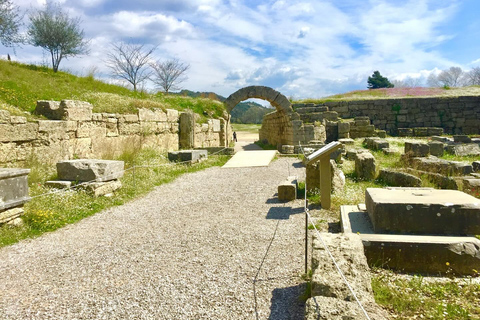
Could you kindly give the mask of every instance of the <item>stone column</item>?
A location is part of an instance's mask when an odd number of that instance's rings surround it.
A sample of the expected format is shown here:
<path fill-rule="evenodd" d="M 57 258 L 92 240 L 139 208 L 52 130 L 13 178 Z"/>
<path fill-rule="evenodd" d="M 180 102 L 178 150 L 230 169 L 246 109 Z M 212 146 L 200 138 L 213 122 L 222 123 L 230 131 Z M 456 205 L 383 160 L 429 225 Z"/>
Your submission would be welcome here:
<path fill-rule="evenodd" d="M 194 113 L 190 111 L 180 114 L 179 137 L 179 144 L 180 149 L 191 149 L 194 147 L 195 135 L 195 120 Z"/>

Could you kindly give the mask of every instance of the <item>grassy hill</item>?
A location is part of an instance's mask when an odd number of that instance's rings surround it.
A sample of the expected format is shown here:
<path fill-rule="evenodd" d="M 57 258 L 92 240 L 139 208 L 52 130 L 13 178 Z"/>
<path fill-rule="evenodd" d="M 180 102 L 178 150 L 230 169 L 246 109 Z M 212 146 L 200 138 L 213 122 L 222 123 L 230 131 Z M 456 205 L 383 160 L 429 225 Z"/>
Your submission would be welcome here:
<path fill-rule="evenodd" d="M 140 108 L 153 108 L 185 110 L 189 109 L 204 117 L 204 112 L 213 117 L 221 117 L 225 109 L 223 104 L 219 101 L 206 98 L 193 98 L 186 96 L 177 95 L 151 94 L 134 92 L 124 87 L 110 84 L 97 80 L 92 76 L 80 77 L 63 72 L 54 73 L 50 68 L 0 60 L 0 109 L 6 109 L 13 114 L 31 114 L 35 108 L 37 100 L 60 100 L 65 99 L 80 100 L 89 102 L 94 106 L 93 112 L 124 113 L 134 113 Z"/>

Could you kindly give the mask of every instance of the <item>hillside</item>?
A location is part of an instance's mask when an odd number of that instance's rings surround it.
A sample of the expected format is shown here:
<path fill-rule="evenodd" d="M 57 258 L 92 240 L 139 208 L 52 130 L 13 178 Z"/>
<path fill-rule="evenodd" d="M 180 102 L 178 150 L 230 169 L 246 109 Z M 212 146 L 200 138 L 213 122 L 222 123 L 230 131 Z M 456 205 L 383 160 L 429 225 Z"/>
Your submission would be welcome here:
<path fill-rule="evenodd" d="M 204 117 L 205 113 L 216 118 L 221 117 L 225 111 L 224 105 L 219 101 L 206 98 L 194 98 L 177 95 L 151 94 L 134 92 L 124 87 L 107 83 L 97 80 L 93 76 L 81 77 L 63 72 L 54 73 L 50 68 L 0 60 L 0 109 L 6 109 L 13 114 L 31 114 L 35 108 L 37 100 L 55 100 L 70 99 L 88 101 L 94 106 L 93 112 L 124 113 L 133 113 L 140 108 L 153 108 L 185 110 L 189 109 Z"/>
<path fill-rule="evenodd" d="M 241 124 L 262 124 L 263 116 L 266 114 L 274 111 L 274 109 L 265 107 L 257 103 L 248 101 L 249 102 L 242 102 L 237 105 L 231 112 L 231 122 Z"/>

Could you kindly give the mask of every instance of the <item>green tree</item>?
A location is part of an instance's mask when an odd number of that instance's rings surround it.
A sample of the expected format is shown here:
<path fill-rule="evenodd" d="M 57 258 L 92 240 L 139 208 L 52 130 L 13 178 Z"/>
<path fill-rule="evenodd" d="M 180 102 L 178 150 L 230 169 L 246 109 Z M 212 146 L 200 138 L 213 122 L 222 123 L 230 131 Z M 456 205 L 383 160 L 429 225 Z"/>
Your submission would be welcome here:
<path fill-rule="evenodd" d="M 370 77 L 368 77 L 368 89 L 387 88 L 393 88 L 394 86 L 388 79 L 388 78 L 382 76 L 379 71 L 374 71 L 373 75 Z"/>
<path fill-rule="evenodd" d="M 41 47 L 51 53 L 53 71 L 57 73 L 59 65 L 63 58 L 84 54 L 88 54 L 88 41 L 84 40 L 84 31 L 80 27 L 81 18 L 70 18 L 67 13 L 63 12 L 60 6 L 52 2 L 47 2 L 44 9 L 33 12 L 30 16 L 30 24 L 28 30 L 29 41 L 32 45 Z"/>
<path fill-rule="evenodd" d="M 17 7 L 14 6 L 10 0 L 0 0 L 0 41 L 5 47 L 10 47 L 18 43 L 22 41 L 18 34 L 21 23 L 22 16 L 19 12 Z"/>

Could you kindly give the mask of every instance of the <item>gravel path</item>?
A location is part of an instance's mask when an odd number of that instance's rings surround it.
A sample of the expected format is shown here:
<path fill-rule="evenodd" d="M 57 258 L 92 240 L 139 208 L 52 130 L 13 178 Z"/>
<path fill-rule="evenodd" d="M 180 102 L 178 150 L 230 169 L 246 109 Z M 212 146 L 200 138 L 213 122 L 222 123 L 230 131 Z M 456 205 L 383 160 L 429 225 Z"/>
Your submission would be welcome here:
<path fill-rule="evenodd" d="M 32 240 L 27 240 L 0 250 L 0 319 L 303 319 L 304 304 L 297 299 L 306 290 L 299 276 L 303 271 L 303 204 L 301 200 L 284 204 L 278 202 L 275 196 L 278 183 L 289 175 L 297 175 L 303 178 L 305 171 L 293 163 L 298 160 L 288 158 L 272 162 L 269 167 L 224 169 L 214 168 L 181 177 L 172 183 L 158 187 L 147 196 L 122 206 L 110 209 L 57 231 Z"/>

